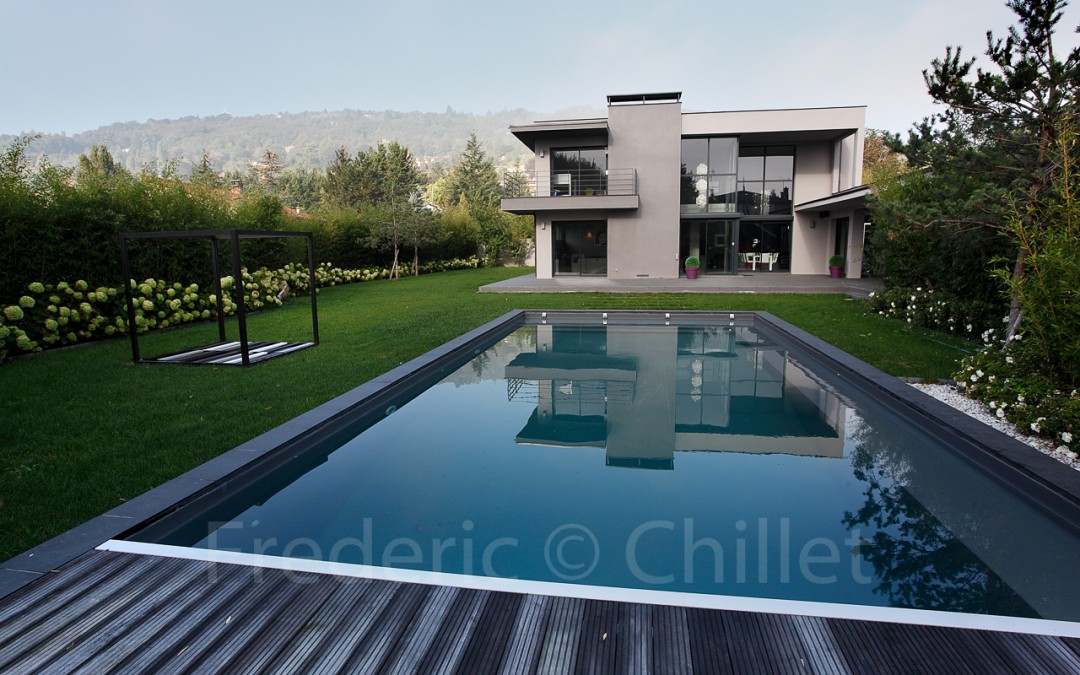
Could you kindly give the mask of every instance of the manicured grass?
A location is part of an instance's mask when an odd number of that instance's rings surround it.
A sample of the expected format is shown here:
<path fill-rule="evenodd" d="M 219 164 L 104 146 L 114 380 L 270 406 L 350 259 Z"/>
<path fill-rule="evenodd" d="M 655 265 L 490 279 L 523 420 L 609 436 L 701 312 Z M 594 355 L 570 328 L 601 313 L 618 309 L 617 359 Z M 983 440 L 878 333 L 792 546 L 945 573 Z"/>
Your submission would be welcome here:
<path fill-rule="evenodd" d="M 910 331 L 901 323 L 866 314 L 862 303 L 828 295 L 577 294 L 478 294 L 478 286 L 520 274 L 526 270 L 497 269 L 450 272 L 392 282 L 383 281 L 323 289 L 319 297 L 321 346 L 250 368 L 131 365 L 129 341 L 116 340 L 15 360 L 0 368 L 0 561 L 109 509 L 440 344 L 514 308 L 537 308 L 766 310 L 895 375 L 928 378 L 948 377 L 968 344 L 930 331 Z M 303 297 L 284 307 L 249 317 L 249 333 L 252 340 L 305 340 L 310 334 L 309 306 Z M 145 336 L 139 342 L 145 356 L 216 341 L 214 325 L 197 325 Z"/>

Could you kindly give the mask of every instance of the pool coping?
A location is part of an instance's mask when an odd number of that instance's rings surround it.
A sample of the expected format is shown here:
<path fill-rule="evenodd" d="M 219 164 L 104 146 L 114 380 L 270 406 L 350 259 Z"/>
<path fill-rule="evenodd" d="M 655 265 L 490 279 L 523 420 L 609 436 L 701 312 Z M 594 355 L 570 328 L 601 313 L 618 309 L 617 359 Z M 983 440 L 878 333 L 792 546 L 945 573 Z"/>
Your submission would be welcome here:
<path fill-rule="evenodd" d="M 942 431 L 961 441 L 987 450 L 984 456 L 998 459 L 999 466 L 991 466 L 991 471 L 1002 472 L 1042 488 L 1030 496 L 1076 530 L 1080 525 L 1058 513 L 1063 506 L 1080 509 L 1080 474 L 1034 449 L 938 401 L 895 378 L 767 312 L 746 312 L 635 310 L 604 311 L 600 310 L 513 310 L 352 389 L 95 518 L 0 564 L 0 599 L 50 573 L 82 555 L 166 515 L 212 490 L 225 491 L 232 479 L 257 465 L 265 458 L 283 453 L 283 448 L 316 428 L 411 382 L 429 376 L 443 361 L 461 356 L 509 328 L 531 321 L 541 322 L 588 318 L 602 323 L 670 322 L 681 324 L 701 323 L 708 316 L 711 323 L 758 321 L 791 337 L 797 344 L 839 369 L 836 374 L 849 379 L 857 374 L 860 386 L 868 387 L 900 404 L 897 411 L 934 421 Z"/>

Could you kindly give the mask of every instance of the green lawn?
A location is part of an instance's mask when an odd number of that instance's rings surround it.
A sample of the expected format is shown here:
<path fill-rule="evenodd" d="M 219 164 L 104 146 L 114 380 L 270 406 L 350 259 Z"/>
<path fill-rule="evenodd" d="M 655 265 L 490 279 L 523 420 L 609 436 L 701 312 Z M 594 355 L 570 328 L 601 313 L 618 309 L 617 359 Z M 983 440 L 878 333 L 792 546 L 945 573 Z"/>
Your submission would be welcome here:
<path fill-rule="evenodd" d="M 131 365 L 129 341 L 116 340 L 15 360 L 0 367 L 0 561 L 16 554 L 113 507 L 281 423 L 513 308 L 537 308 L 766 310 L 897 376 L 947 378 L 968 345 L 956 339 L 865 314 L 862 303 L 831 295 L 578 294 L 478 294 L 477 286 L 520 274 L 526 270 L 497 269 L 450 272 L 392 282 L 382 281 L 323 289 L 319 296 L 321 346 L 250 368 Z M 250 339 L 305 340 L 310 334 L 309 304 L 301 298 L 282 308 L 249 317 Z M 216 341 L 216 326 L 200 324 L 140 338 L 144 356 Z"/>

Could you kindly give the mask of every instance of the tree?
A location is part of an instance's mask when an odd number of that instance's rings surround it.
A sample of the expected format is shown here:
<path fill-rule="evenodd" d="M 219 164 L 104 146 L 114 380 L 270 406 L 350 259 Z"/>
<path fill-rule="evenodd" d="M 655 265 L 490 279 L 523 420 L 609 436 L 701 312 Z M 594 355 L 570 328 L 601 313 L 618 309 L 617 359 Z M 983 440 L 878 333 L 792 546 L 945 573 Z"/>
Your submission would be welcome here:
<path fill-rule="evenodd" d="M 422 177 L 409 150 L 394 141 L 358 153 L 354 161 L 358 178 L 357 195 L 360 200 L 389 211 L 389 219 L 380 221 L 374 229 L 382 239 L 389 239 L 393 249 L 393 261 L 391 267 L 392 278 L 396 280 L 399 276 L 400 240 L 418 216 L 417 211 L 420 206 L 420 186 Z"/>
<path fill-rule="evenodd" d="M 341 147 L 336 151 L 334 160 L 326 170 L 321 192 L 324 200 L 329 206 L 337 208 L 358 208 L 362 202 L 360 194 L 359 168 L 345 148 Z"/>
<path fill-rule="evenodd" d="M 439 236 L 438 223 L 433 213 L 425 209 L 411 211 L 406 217 L 404 224 L 404 237 L 406 241 L 413 249 L 412 271 L 414 276 L 419 276 L 419 254 L 421 247 L 437 242 Z"/>
<path fill-rule="evenodd" d="M 971 79 L 975 59 L 964 59 L 960 48 L 947 47 L 944 59 L 936 59 L 924 74 L 929 93 L 935 100 L 948 106 L 940 118 L 950 129 L 963 129 L 978 145 L 994 149 L 994 161 L 979 170 L 997 173 L 1000 182 L 1024 194 L 1031 204 L 1038 204 L 1041 191 L 1055 179 L 1055 164 L 1050 161 L 1050 153 L 1063 129 L 1074 124 L 1080 80 L 1080 47 L 1073 49 L 1064 61 L 1059 60 L 1054 48 L 1053 35 L 1067 5 L 1066 0 L 1009 0 L 1006 5 L 1018 16 L 1020 27 L 1010 27 L 1004 39 L 997 38 L 988 30 L 986 55 L 994 66 L 993 70 L 976 69 Z M 1009 337 L 1015 334 L 1022 316 L 1018 298 L 1014 293 L 1010 309 Z M 1019 246 L 1011 274 L 1017 281 L 1024 275 L 1026 254 L 1025 247 Z M 1029 212 L 1028 218 L 1037 218 L 1039 213 Z"/>
<path fill-rule="evenodd" d="M 1024 309 L 1024 339 L 1010 349 L 1020 375 L 1044 374 L 1058 387 L 1068 390 L 1080 386 L 1080 340 L 1075 339 L 1080 327 L 1080 187 L 1076 171 L 1076 130 L 1059 132 L 1057 143 L 1049 154 L 1055 161 L 1054 179 L 1035 198 L 1023 205 L 1017 202 L 1017 209 L 1009 219 L 1008 226 L 1024 253 L 1025 271 L 1021 277 L 999 274 L 1013 296 Z"/>
<path fill-rule="evenodd" d="M 0 181 L 6 181 L 21 182 L 29 179 L 31 163 L 27 156 L 27 150 L 34 141 L 39 139 L 40 135 L 28 135 L 20 136 L 14 139 L 11 144 L 0 156 Z"/>
<path fill-rule="evenodd" d="M 449 188 L 450 172 L 440 162 L 436 162 L 428 168 L 425 195 L 425 199 L 428 203 L 444 209 L 450 207 L 452 204 L 450 197 Z"/>
<path fill-rule="evenodd" d="M 874 129 L 867 129 L 864 139 L 863 168 L 863 183 L 872 186 L 889 176 L 893 176 L 903 172 L 907 169 L 906 157 L 902 154 L 893 150 L 889 143 L 895 144 L 899 139 L 895 136 L 891 135 L 886 131 L 881 131 Z M 518 171 L 514 173 L 515 181 L 507 180 L 508 186 L 516 182 Z"/>
<path fill-rule="evenodd" d="M 423 178 L 410 151 L 395 141 L 358 153 L 355 161 L 358 167 L 360 197 L 363 201 L 381 206 L 388 205 L 392 208 L 398 203 L 408 203 L 414 207 L 419 206 L 420 196 L 420 188 Z"/>
<path fill-rule="evenodd" d="M 359 209 L 364 204 L 390 207 L 399 203 L 419 205 L 422 176 L 409 150 L 395 141 L 361 151 L 353 159 L 343 147 L 338 150 L 334 161 L 327 170 L 323 190 L 329 205 Z"/>
<path fill-rule="evenodd" d="M 209 187 L 221 187 L 222 181 L 218 171 L 214 168 L 208 152 L 204 150 L 199 163 L 193 165 L 192 170 L 191 183 Z"/>
<path fill-rule="evenodd" d="M 113 157 L 105 145 L 95 145 L 91 149 L 89 154 L 80 155 L 78 167 L 76 171 L 76 181 L 80 183 L 95 179 L 110 179 L 125 171 L 115 161 Z"/>
<path fill-rule="evenodd" d="M 299 207 L 310 210 L 319 200 L 324 175 L 316 169 L 306 168 L 299 168 L 282 172 L 278 182 L 281 196 L 287 207 Z"/>
<path fill-rule="evenodd" d="M 259 182 L 259 183 L 272 189 L 276 188 L 278 175 L 285 166 L 278 159 L 277 154 L 268 149 L 261 158 L 258 163 L 254 165 L 253 170 Z"/>
<path fill-rule="evenodd" d="M 451 171 L 447 189 L 450 203 L 459 203 L 463 197 L 474 208 L 482 208 L 498 207 L 501 195 L 498 174 L 492 161 L 488 157 L 477 139 L 476 134 L 472 132 L 460 162 Z"/>
<path fill-rule="evenodd" d="M 931 120 L 925 120 L 909 132 L 906 144 L 894 136 L 884 135 L 880 139 L 906 159 L 906 170 L 872 170 L 873 190 L 870 200 L 873 226 L 870 231 L 864 257 L 870 269 L 891 287 L 929 287 L 949 301 L 977 304 L 984 323 L 998 320 L 1004 308 L 1000 285 L 987 274 L 957 274 L 956 270 L 982 270 L 992 268 L 996 259 L 1015 255 L 1014 245 L 999 229 L 1005 218 L 1006 191 L 995 178 L 979 170 L 992 162 L 993 149 L 975 144 L 960 128 L 934 125 Z"/>

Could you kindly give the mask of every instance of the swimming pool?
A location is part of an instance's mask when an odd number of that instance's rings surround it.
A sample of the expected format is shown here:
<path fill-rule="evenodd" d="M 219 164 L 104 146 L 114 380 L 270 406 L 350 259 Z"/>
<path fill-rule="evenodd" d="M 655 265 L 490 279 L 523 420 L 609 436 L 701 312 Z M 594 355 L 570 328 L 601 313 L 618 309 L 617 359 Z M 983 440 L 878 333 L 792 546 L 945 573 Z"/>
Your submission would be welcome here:
<path fill-rule="evenodd" d="M 1078 621 L 1080 600 L 1068 573 L 1080 550 L 1071 502 L 939 427 L 791 335 L 780 322 L 747 314 L 569 313 L 524 313 L 322 424 L 231 481 L 135 534 L 131 540 L 177 547 L 446 574 L 451 578 L 480 577 L 713 597 L 734 597 Z"/>

